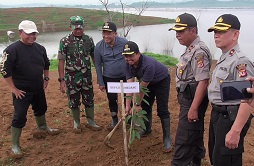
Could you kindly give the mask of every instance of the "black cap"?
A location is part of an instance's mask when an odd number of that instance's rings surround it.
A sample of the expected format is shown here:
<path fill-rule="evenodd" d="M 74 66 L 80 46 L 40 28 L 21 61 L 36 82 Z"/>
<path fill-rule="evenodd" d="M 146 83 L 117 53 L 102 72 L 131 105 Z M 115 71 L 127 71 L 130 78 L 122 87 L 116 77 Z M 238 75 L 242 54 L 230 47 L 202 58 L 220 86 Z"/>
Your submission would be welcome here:
<path fill-rule="evenodd" d="M 194 16 L 188 13 L 185 13 L 180 15 L 176 18 L 174 27 L 170 28 L 169 31 L 171 30 L 180 31 L 181 31 L 187 28 L 188 27 L 197 27 L 197 22 Z"/>
<path fill-rule="evenodd" d="M 108 31 L 113 32 L 111 31 L 116 32 L 117 30 L 117 29 L 116 25 L 112 22 L 105 22 L 103 25 L 101 30 L 104 31 Z"/>
<path fill-rule="evenodd" d="M 139 51 L 139 47 L 138 46 L 135 42 L 129 41 L 125 44 L 122 54 L 123 55 L 131 55 L 135 53 L 138 53 Z"/>
<path fill-rule="evenodd" d="M 238 19 L 235 15 L 229 14 L 224 14 L 217 18 L 217 19 L 214 26 L 208 29 L 208 32 L 211 32 L 215 30 L 218 31 L 225 31 L 231 28 L 238 30 L 240 30 L 240 27 L 241 25 Z"/>

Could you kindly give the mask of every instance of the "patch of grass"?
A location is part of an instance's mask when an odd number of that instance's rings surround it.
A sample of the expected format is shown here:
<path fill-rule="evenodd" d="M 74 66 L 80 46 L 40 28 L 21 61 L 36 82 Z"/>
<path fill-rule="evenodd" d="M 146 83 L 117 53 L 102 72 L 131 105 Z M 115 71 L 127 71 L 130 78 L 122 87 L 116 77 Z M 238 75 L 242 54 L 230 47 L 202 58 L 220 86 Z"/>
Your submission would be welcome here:
<path fill-rule="evenodd" d="M 151 57 L 155 59 L 166 66 L 176 66 L 177 62 L 178 64 L 178 59 L 174 57 L 167 55 L 160 54 L 156 54 L 148 52 L 146 52 L 143 54 Z"/>
<path fill-rule="evenodd" d="M 178 59 L 174 57 L 167 55 L 160 54 L 156 54 L 148 52 L 143 53 L 148 56 L 152 57 L 158 61 L 166 66 L 176 66 L 177 62 L 178 64 Z M 50 62 L 50 71 L 58 70 L 58 60 L 56 59 L 51 59 Z M 93 63 L 91 61 L 92 67 L 94 67 Z"/>
<path fill-rule="evenodd" d="M 58 60 L 56 59 L 51 59 L 50 62 L 50 71 L 58 70 Z"/>

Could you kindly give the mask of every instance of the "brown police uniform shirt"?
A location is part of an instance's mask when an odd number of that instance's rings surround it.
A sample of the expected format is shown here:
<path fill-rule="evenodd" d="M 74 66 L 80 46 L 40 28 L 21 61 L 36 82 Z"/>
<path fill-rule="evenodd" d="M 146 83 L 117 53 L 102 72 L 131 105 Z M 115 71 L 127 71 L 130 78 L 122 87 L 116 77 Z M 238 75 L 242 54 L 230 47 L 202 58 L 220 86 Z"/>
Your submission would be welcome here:
<path fill-rule="evenodd" d="M 245 80 L 248 76 L 254 76 L 254 66 L 253 64 L 240 49 L 239 45 L 236 45 L 231 49 L 227 52 L 222 54 L 220 58 L 217 63 L 212 75 L 212 79 L 208 89 L 208 96 L 211 103 L 218 105 L 236 105 L 240 104 L 240 101 L 232 101 L 222 102 L 221 97 L 220 88 L 220 84 L 225 81 L 241 81 Z"/>
<path fill-rule="evenodd" d="M 207 79 L 209 79 L 210 75 L 209 76 L 211 64 L 211 55 L 209 50 L 205 43 L 201 41 L 199 37 L 197 37 L 191 44 L 190 46 L 186 48 L 185 53 L 180 57 L 179 62 L 177 65 L 176 78 L 176 83 L 179 88 L 181 84 L 185 83 L 190 83 L 199 81 Z"/>

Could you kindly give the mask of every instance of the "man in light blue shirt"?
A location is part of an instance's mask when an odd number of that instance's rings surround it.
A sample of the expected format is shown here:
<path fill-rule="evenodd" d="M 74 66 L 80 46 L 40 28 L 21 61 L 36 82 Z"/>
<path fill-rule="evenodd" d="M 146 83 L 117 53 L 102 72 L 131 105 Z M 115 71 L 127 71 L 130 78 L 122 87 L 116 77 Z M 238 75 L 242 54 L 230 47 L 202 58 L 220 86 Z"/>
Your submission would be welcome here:
<path fill-rule="evenodd" d="M 122 57 L 122 53 L 124 46 L 127 42 L 128 41 L 124 38 L 117 36 L 117 29 L 115 24 L 111 22 L 105 22 L 102 27 L 102 35 L 103 39 L 97 43 L 94 52 L 95 66 L 97 74 L 97 78 L 99 86 L 99 88 L 103 93 L 106 89 L 106 91 L 109 104 L 110 113 L 111 111 L 112 122 L 108 127 L 109 130 L 112 130 L 114 126 L 118 123 L 118 119 L 117 114 L 118 113 L 117 94 L 112 93 L 108 93 L 107 88 L 107 82 L 120 82 L 120 80 L 126 81 L 125 72 L 125 61 L 123 55 Z"/>

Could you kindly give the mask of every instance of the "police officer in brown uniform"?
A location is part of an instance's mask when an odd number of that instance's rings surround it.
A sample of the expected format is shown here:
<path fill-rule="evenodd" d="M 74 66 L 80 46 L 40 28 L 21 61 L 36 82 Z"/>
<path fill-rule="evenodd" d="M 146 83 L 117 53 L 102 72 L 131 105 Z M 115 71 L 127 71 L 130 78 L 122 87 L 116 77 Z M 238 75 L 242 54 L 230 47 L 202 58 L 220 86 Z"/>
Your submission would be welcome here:
<path fill-rule="evenodd" d="M 240 23 L 237 17 L 231 14 L 222 14 L 216 21 L 214 26 L 208 29 L 208 33 L 214 31 L 214 38 L 216 46 L 222 50 L 222 54 L 216 65 L 212 75 L 212 79 L 208 89 L 208 96 L 210 101 L 212 105 L 212 109 L 210 123 L 209 136 L 209 140 L 208 144 L 210 161 L 212 165 L 217 166 L 242 166 L 242 154 L 244 150 L 243 144 L 244 138 L 250 125 L 251 119 L 251 115 L 242 130 L 238 131 L 238 135 L 240 139 L 238 146 L 233 146 L 227 147 L 225 144 L 225 139 L 226 135 L 235 123 L 235 118 L 237 115 L 240 104 L 242 108 L 241 101 L 222 102 L 220 88 L 220 84 L 225 81 L 238 81 L 245 80 L 247 76 L 254 76 L 254 67 L 252 63 L 240 49 L 238 42 L 239 33 L 240 27 Z"/>
<path fill-rule="evenodd" d="M 187 13 L 185 13 L 178 16 L 175 23 L 175 26 L 168 30 L 176 30 L 176 37 L 181 45 L 186 46 L 186 50 L 180 57 L 176 72 L 176 83 L 178 95 L 178 101 L 180 105 L 180 109 L 178 126 L 175 139 L 175 147 L 173 157 L 171 164 L 173 166 L 177 165 L 181 166 L 192 165 L 201 165 L 201 159 L 205 157 L 205 150 L 203 138 L 204 130 L 204 118 L 205 114 L 208 104 L 207 89 L 209 81 L 209 75 L 211 64 L 211 55 L 209 50 L 205 43 L 201 41 L 197 33 L 197 22 L 194 16 Z"/>

